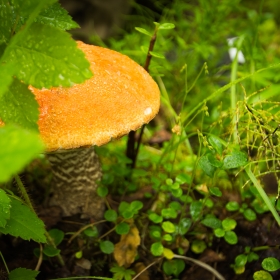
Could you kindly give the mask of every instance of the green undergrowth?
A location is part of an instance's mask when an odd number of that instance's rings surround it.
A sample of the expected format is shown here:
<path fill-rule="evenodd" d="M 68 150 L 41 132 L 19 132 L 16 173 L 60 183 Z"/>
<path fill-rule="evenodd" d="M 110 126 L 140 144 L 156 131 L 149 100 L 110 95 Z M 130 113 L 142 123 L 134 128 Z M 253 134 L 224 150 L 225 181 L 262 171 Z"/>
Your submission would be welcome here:
<path fill-rule="evenodd" d="M 56 267 L 65 265 L 65 241 L 75 245 L 70 258 L 89 263 L 91 268 L 89 279 L 137 279 L 138 275 L 147 276 L 151 268 L 155 279 L 181 279 L 189 269 L 189 265 L 196 265 L 212 274 L 218 279 L 225 279 L 228 272 L 258 280 L 279 276 L 280 258 L 273 253 L 280 247 L 277 243 L 244 242 L 244 226 L 250 236 L 260 227 L 267 234 L 279 231 L 280 219 L 278 214 L 280 210 L 279 166 L 280 160 L 278 137 L 280 120 L 279 100 L 280 58 L 278 46 L 280 42 L 277 13 L 272 1 L 210 1 L 200 0 L 195 4 L 174 0 L 167 9 L 158 1 L 154 1 L 162 11 L 159 22 L 155 22 L 152 11 L 127 19 L 136 29 L 121 30 L 117 38 L 111 38 L 101 44 L 128 55 L 144 66 L 150 54 L 151 60 L 146 66 L 161 90 L 161 111 L 152 123 L 145 127 L 135 169 L 130 169 L 131 160 L 125 156 L 127 137 L 96 149 L 102 163 L 103 176 L 98 188 L 98 195 L 106 203 L 103 220 L 81 225 L 79 232 L 65 232 L 56 228 L 47 231 L 32 205 L 41 203 L 31 200 L 18 174 L 25 169 L 34 173 L 34 181 L 46 186 L 50 180 L 42 179 L 49 167 L 43 155 L 37 156 L 45 150 L 38 133 L 37 123 L 39 115 L 38 105 L 28 87 L 48 88 L 52 86 L 70 86 L 75 83 L 79 83 L 90 77 L 89 64 L 66 31 L 78 27 L 56 1 L 1 1 L 1 12 L 0 31 L 0 116 L 5 125 L 0 130 L 0 175 L 0 234 L 35 241 L 38 245 L 34 252 L 39 264 L 34 270 L 20 267 L 10 271 L 1 252 L 0 256 L 6 270 L 7 279 L 36 279 L 42 262 L 47 262 Z M 230 47 L 227 41 L 229 37 L 237 37 L 231 48 L 235 48 L 235 54 L 230 60 L 227 56 Z M 92 36 L 88 39 L 93 43 L 100 43 L 100 38 Z M 138 4 L 133 3 L 135 10 L 142 10 Z M 214 263 L 204 261 L 210 256 Z M 82 279 L 82 276 L 64 279 Z M 245 61 L 237 55 L 243 54 Z M 156 44 L 151 48 L 151 42 Z"/>

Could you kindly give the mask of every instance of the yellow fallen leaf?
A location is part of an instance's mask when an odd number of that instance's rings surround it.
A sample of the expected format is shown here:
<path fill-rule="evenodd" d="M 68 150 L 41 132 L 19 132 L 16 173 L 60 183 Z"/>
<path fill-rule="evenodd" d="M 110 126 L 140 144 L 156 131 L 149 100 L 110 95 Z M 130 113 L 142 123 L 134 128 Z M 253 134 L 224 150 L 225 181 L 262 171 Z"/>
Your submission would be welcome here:
<path fill-rule="evenodd" d="M 138 247 L 140 243 L 140 239 L 139 232 L 136 226 L 132 224 L 130 230 L 127 234 L 121 235 L 120 243 L 119 241 L 116 245 L 115 243 L 114 253 L 114 257 L 120 267 L 121 266 L 127 267 L 129 266 L 133 263 L 137 254 L 137 247 Z"/>
<path fill-rule="evenodd" d="M 146 266 L 141 262 L 136 263 L 133 267 L 133 269 L 136 273 L 137 274 L 141 272 L 141 273 L 137 278 L 137 280 L 150 280 L 149 274 L 147 268 L 146 270 Z"/>

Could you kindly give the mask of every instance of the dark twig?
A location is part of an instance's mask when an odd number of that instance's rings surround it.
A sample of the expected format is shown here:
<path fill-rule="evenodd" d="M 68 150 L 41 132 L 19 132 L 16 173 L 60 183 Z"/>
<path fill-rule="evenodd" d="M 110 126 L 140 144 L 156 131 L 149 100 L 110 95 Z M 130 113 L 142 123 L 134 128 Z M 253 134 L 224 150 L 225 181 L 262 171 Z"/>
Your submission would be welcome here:
<path fill-rule="evenodd" d="M 127 157 L 133 161 L 128 165 L 133 169 L 134 168 L 135 168 L 137 157 L 141 143 L 143 132 L 144 134 L 145 124 L 141 127 L 138 139 L 136 144 L 136 131 L 130 131 L 128 135 L 126 154 Z M 153 36 L 151 38 L 149 47 L 144 66 L 144 68 L 149 74 L 149 67 L 152 57 L 151 53 L 149 52 L 153 51 L 157 36 L 158 27 L 156 26 Z"/>
<path fill-rule="evenodd" d="M 157 30 L 158 32 L 157 26 L 155 30 L 155 31 L 152 37 L 151 38 L 149 48 L 147 55 L 146 60 L 144 67 L 144 68 L 148 73 L 149 71 L 149 67 L 151 60 L 152 56 L 150 52 L 153 51 L 157 36 Z"/>

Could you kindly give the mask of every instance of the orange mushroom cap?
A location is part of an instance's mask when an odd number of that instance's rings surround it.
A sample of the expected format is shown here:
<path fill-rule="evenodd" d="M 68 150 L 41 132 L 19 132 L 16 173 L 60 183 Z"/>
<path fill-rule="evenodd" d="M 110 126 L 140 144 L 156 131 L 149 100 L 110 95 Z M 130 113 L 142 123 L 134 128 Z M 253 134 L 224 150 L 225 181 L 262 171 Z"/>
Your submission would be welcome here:
<path fill-rule="evenodd" d="M 136 130 L 144 124 L 149 122 L 158 112 L 160 104 L 160 93 L 157 85 L 146 71 L 135 62 L 126 56 L 114 51 L 108 49 L 86 44 L 82 42 L 77 42 L 78 46 L 85 54 L 90 63 L 90 67 L 93 73 L 93 77 L 81 84 L 76 84 L 69 88 L 62 88 L 62 87 L 40 90 L 30 86 L 31 91 L 33 92 L 39 104 L 40 112 L 39 122 L 38 123 L 41 136 L 46 145 L 47 151 L 53 151 L 61 149 L 69 149 L 95 145 L 99 146 L 105 144 L 114 138 L 118 138 L 126 134 L 132 130 Z"/>

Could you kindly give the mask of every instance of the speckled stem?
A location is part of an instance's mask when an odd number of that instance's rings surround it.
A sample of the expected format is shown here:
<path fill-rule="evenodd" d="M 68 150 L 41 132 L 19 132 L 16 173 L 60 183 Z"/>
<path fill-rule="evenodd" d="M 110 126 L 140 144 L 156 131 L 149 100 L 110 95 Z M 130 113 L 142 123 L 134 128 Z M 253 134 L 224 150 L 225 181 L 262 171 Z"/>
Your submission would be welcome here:
<path fill-rule="evenodd" d="M 59 206 L 62 210 L 63 216 L 72 216 L 76 214 L 80 214 L 82 218 L 92 218 L 97 221 L 103 217 L 104 205 L 104 201 L 96 194 L 97 185 L 96 181 L 101 178 L 101 173 L 100 164 L 97 156 L 92 148 L 82 148 L 84 149 L 79 149 L 57 153 L 52 153 L 47 155 L 51 165 L 53 173 L 52 192 L 53 196 L 51 197 L 50 204 L 52 206 Z"/>

